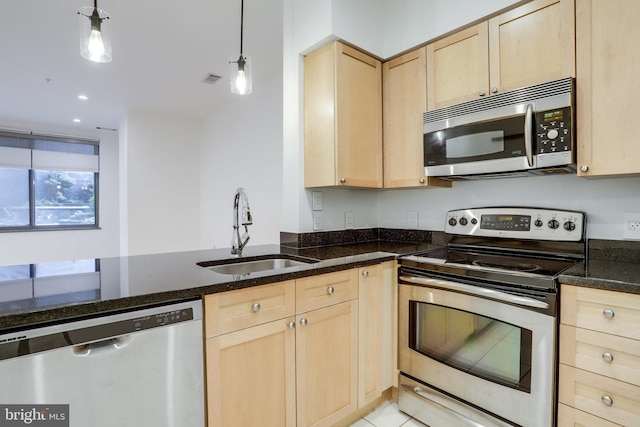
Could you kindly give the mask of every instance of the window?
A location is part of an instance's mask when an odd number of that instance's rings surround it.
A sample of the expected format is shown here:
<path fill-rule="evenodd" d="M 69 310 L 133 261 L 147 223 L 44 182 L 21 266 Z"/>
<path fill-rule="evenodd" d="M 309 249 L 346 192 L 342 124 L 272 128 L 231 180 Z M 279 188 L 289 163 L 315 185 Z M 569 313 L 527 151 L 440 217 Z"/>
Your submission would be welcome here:
<path fill-rule="evenodd" d="M 97 206 L 99 159 L 99 145 L 97 141 L 65 137 L 38 135 L 31 133 L 10 132 L 0 130 L 0 209 L 0 231 L 12 231 L 81 228 L 98 228 Z"/>

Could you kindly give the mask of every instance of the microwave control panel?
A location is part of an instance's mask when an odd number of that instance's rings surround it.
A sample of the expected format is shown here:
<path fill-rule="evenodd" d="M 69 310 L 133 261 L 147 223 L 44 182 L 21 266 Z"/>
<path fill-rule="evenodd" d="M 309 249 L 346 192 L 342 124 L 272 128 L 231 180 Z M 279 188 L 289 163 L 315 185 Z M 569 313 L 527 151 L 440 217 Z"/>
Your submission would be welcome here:
<path fill-rule="evenodd" d="M 572 151 L 572 116 L 570 107 L 565 107 L 535 113 L 536 128 L 535 130 L 536 138 L 536 154 L 542 154 Z"/>

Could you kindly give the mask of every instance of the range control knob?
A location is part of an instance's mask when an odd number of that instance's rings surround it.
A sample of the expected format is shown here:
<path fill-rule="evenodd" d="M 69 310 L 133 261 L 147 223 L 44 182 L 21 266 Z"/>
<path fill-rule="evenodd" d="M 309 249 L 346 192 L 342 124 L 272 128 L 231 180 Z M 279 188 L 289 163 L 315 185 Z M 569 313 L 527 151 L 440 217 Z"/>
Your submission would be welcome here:
<path fill-rule="evenodd" d="M 543 221 L 539 218 L 534 221 L 534 225 L 537 227 L 542 227 L 543 225 Z"/>
<path fill-rule="evenodd" d="M 471 221 L 471 222 L 473 225 L 477 224 L 478 220 L 476 218 L 472 218 Z"/>
<path fill-rule="evenodd" d="M 457 220 L 454 218 L 450 218 L 448 222 L 450 226 L 455 226 L 457 224 Z"/>
<path fill-rule="evenodd" d="M 467 218 L 463 217 L 459 220 L 460 225 L 465 226 L 469 223 L 468 222 Z"/>
<path fill-rule="evenodd" d="M 574 222 L 572 221 L 566 221 L 563 226 L 566 231 L 571 231 L 575 230 L 576 226 Z"/>
<path fill-rule="evenodd" d="M 557 220 L 553 219 L 548 222 L 548 227 L 552 229 L 558 229 L 559 227 L 559 222 Z"/>

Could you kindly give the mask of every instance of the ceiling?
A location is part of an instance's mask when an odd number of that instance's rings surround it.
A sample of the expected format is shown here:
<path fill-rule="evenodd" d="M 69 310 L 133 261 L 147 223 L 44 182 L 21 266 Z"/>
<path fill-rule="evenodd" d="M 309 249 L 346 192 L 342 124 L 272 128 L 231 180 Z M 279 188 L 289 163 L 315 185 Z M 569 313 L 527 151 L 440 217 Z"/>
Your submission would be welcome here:
<path fill-rule="evenodd" d="M 90 62 L 80 56 L 78 8 L 93 5 L 92 0 L 2 0 L 0 7 L 0 119 L 4 122 L 21 122 L 86 129 L 105 128 L 117 129 L 129 108 L 142 109 L 190 118 L 202 118 L 238 98 L 229 90 L 229 61 L 232 56 L 238 56 L 240 48 L 240 0 L 98 0 L 98 7 L 110 13 L 113 62 L 104 64 Z M 244 0 L 244 53 L 252 57 L 254 94 L 260 85 L 282 74 L 282 0 Z M 201 82 L 210 72 L 223 77 L 213 85 Z M 83 102 L 77 98 L 82 93 L 89 99 Z M 80 119 L 81 123 L 73 123 L 74 118 Z"/>

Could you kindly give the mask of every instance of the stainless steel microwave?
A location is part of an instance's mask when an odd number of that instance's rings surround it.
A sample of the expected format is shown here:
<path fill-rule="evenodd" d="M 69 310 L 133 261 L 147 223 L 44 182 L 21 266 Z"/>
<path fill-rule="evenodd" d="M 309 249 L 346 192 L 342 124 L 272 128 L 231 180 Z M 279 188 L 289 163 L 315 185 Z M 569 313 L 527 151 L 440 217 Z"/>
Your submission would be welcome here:
<path fill-rule="evenodd" d="M 515 90 L 424 113 L 423 137 L 425 176 L 433 176 L 451 180 L 493 178 L 527 175 L 543 175 L 575 172 L 574 117 L 575 81 L 571 78 L 567 78 Z"/>

